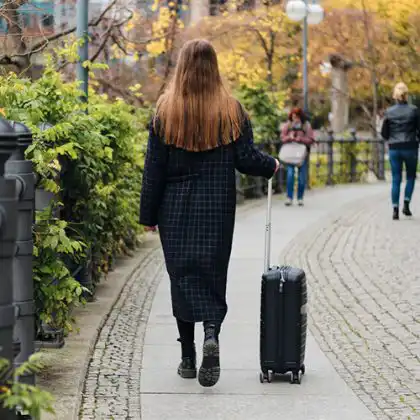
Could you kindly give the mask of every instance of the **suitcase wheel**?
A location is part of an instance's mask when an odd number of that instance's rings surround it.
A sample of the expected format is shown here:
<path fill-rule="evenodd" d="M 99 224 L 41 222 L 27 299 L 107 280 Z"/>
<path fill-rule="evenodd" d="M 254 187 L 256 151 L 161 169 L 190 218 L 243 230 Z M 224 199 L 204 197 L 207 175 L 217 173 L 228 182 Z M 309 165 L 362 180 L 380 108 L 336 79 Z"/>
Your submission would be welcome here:
<path fill-rule="evenodd" d="M 301 382 L 301 378 L 302 374 L 300 370 L 296 372 L 292 372 L 290 376 L 290 383 L 293 384 L 300 384 Z M 304 372 L 304 369 L 303 370 Z"/>
<path fill-rule="evenodd" d="M 273 378 L 273 372 L 271 371 L 267 371 L 267 373 L 261 372 L 260 375 L 260 382 L 263 384 L 266 380 L 269 383 L 271 383 Z"/>

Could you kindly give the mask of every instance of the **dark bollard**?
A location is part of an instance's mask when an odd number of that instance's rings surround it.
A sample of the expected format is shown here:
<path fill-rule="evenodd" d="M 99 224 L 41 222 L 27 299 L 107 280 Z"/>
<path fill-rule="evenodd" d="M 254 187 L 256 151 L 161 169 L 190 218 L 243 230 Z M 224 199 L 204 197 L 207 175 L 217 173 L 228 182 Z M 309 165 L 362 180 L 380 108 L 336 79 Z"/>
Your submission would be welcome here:
<path fill-rule="evenodd" d="M 3 176 L 5 171 L 4 170 L 6 162 L 15 151 L 16 149 L 17 136 L 11 124 L 6 120 L 0 117 L 0 176 Z"/>
<path fill-rule="evenodd" d="M 8 377 L 12 377 L 14 356 L 13 343 L 13 333 L 15 321 L 15 308 L 13 304 L 13 262 L 16 251 L 17 196 L 16 189 L 16 182 L 13 180 L 6 180 L 1 174 L 0 179 L 0 269 L 1 271 L 0 280 L 0 358 L 6 359 L 9 363 L 9 369 L 5 372 L 0 372 L 0 386 L 4 385 L 3 381 Z M 16 136 L 12 127 L 5 119 L 0 119 L 0 173 L 4 174 L 4 164 L 16 147 Z M 13 420 L 17 419 L 17 414 L 13 411 L 7 410 L 0 405 L 0 419 L 5 420 Z"/>
<path fill-rule="evenodd" d="M 5 165 L 5 178 L 16 180 L 18 202 L 17 225 L 17 235 L 16 239 L 17 253 L 14 260 L 13 275 L 13 287 L 14 303 L 17 309 L 17 318 L 15 326 L 15 337 L 21 344 L 21 350 L 15 359 L 15 366 L 19 366 L 28 359 L 34 353 L 35 327 L 34 317 L 35 313 L 33 279 L 33 249 L 32 230 L 35 189 L 35 183 L 32 162 L 25 160 L 24 155 L 25 150 L 32 142 L 32 133 L 23 123 L 10 122 L 17 135 L 17 147 Z M 33 374 L 29 374 L 20 379 L 26 384 L 35 384 L 35 378 Z"/>
<path fill-rule="evenodd" d="M 12 373 L 14 358 L 13 337 L 13 333 L 15 322 L 15 307 L 13 304 L 13 262 L 16 251 L 16 217 L 17 213 L 16 182 L 12 180 L 7 180 L 0 176 L 0 264 L 1 268 L 0 285 L 1 292 L 0 295 L 0 358 L 6 359 L 9 363 L 9 367 L 8 372 Z M 0 402 L 0 419 L 10 420 L 17 418 L 14 412 L 2 408 Z M 7 372 L 0 372 L 0 385 L 5 385 L 1 383 L 6 377 L 11 378 L 12 374 L 3 375 Z"/>

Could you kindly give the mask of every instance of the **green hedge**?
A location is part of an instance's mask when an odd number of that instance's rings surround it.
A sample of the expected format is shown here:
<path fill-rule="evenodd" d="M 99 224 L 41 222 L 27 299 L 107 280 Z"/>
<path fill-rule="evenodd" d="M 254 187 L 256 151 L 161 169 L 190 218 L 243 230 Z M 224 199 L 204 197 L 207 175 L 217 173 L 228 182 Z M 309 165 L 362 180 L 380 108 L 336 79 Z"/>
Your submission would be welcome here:
<path fill-rule="evenodd" d="M 71 276 L 68 260 L 81 265 L 88 257 L 92 256 L 94 278 L 97 282 L 102 273 L 106 273 L 113 256 L 135 246 L 137 235 L 140 231 L 138 216 L 141 177 L 147 133 L 146 124 L 150 115 L 150 109 L 135 109 L 120 100 L 111 103 L 106 97 L 90 92 L 88 109 L 80 100 L 80 93 L 77 84 L 64 81 L 50 61 L 41 79 L 32 82 L 12 74 L 0 78 L 0 105 L 8 119 L 22 122 L 32 129 L 35 139 L 26 152 L 27 158 L 32 160 L 42 187 L 56 194 L 59 200 L 54 207 L 37 213 L 34 229 L 34 269 L 35 291 L 38 321 L 43 321 L 57 328 L 71 329 L 71 308 L 83 302 L 83 287 Z M 51 123 L 53 127 L 42 132 L 38 127 L 41 122 Z M 60 217 L 53 216 L 58 208 Z"/>

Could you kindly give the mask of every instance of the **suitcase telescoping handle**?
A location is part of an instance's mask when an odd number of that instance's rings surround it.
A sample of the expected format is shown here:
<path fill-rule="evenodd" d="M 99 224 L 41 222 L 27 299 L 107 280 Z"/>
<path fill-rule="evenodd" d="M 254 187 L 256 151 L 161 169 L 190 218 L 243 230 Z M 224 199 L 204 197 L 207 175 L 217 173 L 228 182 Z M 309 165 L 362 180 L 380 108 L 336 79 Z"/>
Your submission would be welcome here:
<path fill-rule="evenodd" d="M 272 202 L 272 194 L 273 180 L 271 177 L 268 182 L 267 203 L 266 221 L 265 232 L 265 247 L 264 262 L 265 266 L 264 267 L 266 273 L 269 270 L 270 266 L 271 242 L 271 224 Z"/>

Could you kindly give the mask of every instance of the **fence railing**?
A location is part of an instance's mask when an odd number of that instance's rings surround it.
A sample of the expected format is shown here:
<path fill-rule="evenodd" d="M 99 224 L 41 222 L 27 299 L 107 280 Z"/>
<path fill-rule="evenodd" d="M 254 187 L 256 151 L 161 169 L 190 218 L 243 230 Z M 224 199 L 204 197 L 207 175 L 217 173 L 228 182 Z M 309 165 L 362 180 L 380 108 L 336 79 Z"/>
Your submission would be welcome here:
<path fill-rule="evenodd" d="M 311 148 L 308 158 L 309 165 L 308 176 L 308 188 L 319 187 L 338 184 L 365 182 L 370 173 L 379 180 L 385 180 L 385 143 L 383 139 L 377 139 L 360 136 L 353 130 L 348 137 L 335 137 L 331 131 L 326 136 L 318 138 L 316 142 Z M 266 193 L 266 184 L 263 179 L 248 177 L 237 174 L 238 199 L 240 202 L 247 198 L 260 198 Z M 276 193 L 282 193 L 286 186 L 286 167 L 282 164 L 272 183 Z M 278 156 L 281 146 L 281 141 L 267 141 L 258 145 L 260 149 L 274 156 Z"/>

